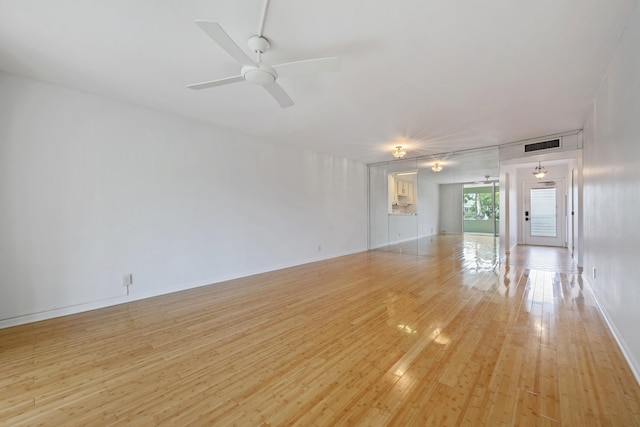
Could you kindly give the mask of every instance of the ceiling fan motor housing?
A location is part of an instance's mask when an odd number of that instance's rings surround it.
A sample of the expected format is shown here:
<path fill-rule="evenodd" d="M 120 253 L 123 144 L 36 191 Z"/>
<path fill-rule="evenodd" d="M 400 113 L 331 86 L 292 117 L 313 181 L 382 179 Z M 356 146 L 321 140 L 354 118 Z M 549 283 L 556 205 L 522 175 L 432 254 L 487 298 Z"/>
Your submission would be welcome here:
<path fill-rule="evenodd" d="M 253 51 L 263 53 L 267 51 L 270 47 L 269 41 L 265 38 L 261 36 L 254 35 L 249 38 L 248 43 L 249 48 Z"/>

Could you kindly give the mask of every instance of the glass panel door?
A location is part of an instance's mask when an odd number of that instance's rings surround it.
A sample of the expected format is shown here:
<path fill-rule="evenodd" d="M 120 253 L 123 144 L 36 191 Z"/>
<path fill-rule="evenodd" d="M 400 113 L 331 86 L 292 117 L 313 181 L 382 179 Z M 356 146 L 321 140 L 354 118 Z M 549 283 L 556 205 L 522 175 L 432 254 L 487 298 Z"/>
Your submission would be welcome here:
<path fill-rule="evenodd" d="M 533 245 L 556 246 L 565 246 L 564 218 L 564 199 L 562 191 L 564 186 L 562 181 L 547 181 L 545 182 L 533 182 L 525 183 L 524 200 L 524 216 L 525 244 Z"/>
<path fill-rule="evenodd" d="M 557 221 L 556 198 L 556 187 L 549 188 L 530 188 L 530 210 L 531 214 L 530 225 L 530 235 L 534 237 L 557 237 Z"/>

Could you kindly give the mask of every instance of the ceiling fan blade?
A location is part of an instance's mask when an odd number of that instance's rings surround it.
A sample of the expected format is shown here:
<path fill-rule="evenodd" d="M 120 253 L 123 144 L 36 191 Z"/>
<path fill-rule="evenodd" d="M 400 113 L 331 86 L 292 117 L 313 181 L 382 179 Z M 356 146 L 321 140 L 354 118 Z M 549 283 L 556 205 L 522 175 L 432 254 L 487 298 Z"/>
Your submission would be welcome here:
<path fill-rule="evenodd" d="M 280 85 L 276 83 L 271 84 L 263 86 L 273 97 L 283 109 L 294 105 L 293 101 Z"/>
<path fill-rule="evenodd" d="M 287 76 L 302 75 L 324 72 L 340 71 L 340 62 L 338 57 L 328 57 L 326 58 L 322 58 L 298 61 L 280 64 L 272 67 L 277 73 L 279 77 Z"/>
<path fill-rule="evenodd" d="M 227 34 L 218 23 L 207 21 L 199 20 L 195 23 L 230 55 L 241 64 L 246 65 L 256 65 L 251 59 Z"/>
<path fill-rule="evenodd" d="M 243 81 L 245 79 L 240 75 L 236 76 L 217 80 L 188 85 L 187 87 L 191 89 L 197 90 L 209 88 L 219 86 L 230 84 Z"/>

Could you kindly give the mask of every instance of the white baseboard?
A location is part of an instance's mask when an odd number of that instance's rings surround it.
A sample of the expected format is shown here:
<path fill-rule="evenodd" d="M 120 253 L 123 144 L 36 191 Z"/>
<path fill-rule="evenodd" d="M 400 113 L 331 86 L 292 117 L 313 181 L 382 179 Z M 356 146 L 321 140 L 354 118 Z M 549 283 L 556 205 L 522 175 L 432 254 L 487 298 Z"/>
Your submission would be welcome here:
<path fill-rule="evenodd" d="M 421 235 L 413 237 L 413 236 L 408 238 L 391 241 L 380 244 L 376 246 L 373 246 L 369 249 L 374 250 L 387 247 L 391 245 L 394 245 L 411 241 L 415 241 L 424 238 L 435 236 L 439 235 L 437 234 L 423 234 L 425 235 Z"/>
<path fill-rule="evenodd" d="M 0 329 L 55 318 L 92 310 L 94 310 L 127 302 L 132 301 L 129 296 L 120 296 L 91 302 L 68 306 L 32 313 L 21 315 L 0 320 Z"/>
<path fill-rule="evenodd" d="M 601 313 L 609 329 L 617 343 L 620 349 L 638 384 L 640 385 L 640 365 L 628 350 L 624 340 L 620 335 L 611 318 L 599 300 L 599 296 L 589 281 L 587 275 L 582 275 L 583 279 L 583 282 L 589 290 L 593 297 L 599 310 Z"/>
<path fill-rule="evenodd" d="M 269 267 L 247 271 L 237 274 L 219 277 L 209 280 L 204 280 L 180 284 L 171 287 L 155 289 L 149 291 L 120 296 L 47 310 L 17 316 L 3 319 L 0 319 L 0 329 L 84 312 L 103 308 L 163 295 L 190 289 L 219 283 L 240 278 L 296 266 L 325 260 L 367 251 L 366 247 L 356 250 L 315 257 L 302 261 L 287 263 Z"/>

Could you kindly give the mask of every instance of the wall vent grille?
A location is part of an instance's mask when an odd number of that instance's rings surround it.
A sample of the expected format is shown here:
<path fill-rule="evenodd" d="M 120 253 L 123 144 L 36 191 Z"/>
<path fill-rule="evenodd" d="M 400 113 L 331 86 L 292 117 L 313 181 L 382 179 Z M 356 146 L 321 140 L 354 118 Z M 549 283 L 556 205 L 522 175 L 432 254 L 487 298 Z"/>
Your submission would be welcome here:
<path fill-rule="evenodd" d="M 528 144 L 524 146 L 524 151 L 529 152 L 548 149 L 555 148 L 560 148 L 560 139 L 555 139 L 553 140 L 545 141 L 536 143 Z"/>

